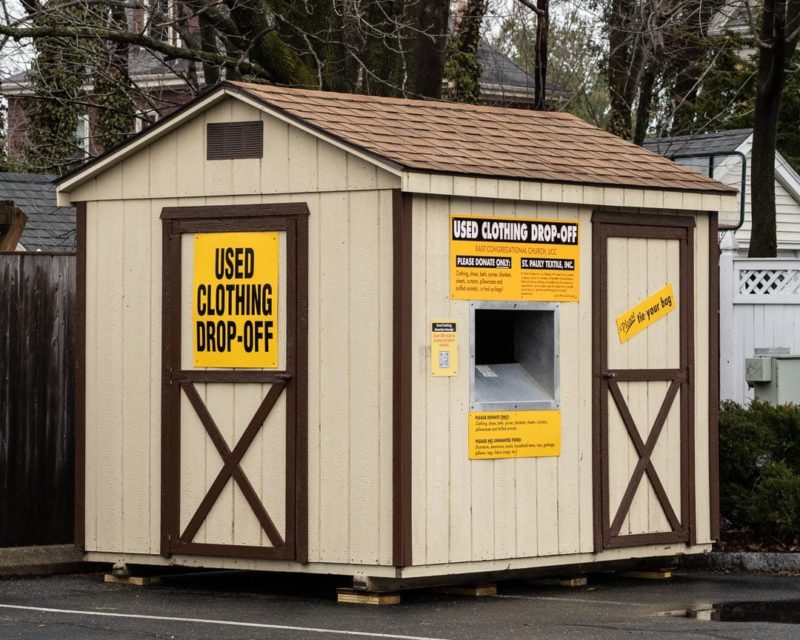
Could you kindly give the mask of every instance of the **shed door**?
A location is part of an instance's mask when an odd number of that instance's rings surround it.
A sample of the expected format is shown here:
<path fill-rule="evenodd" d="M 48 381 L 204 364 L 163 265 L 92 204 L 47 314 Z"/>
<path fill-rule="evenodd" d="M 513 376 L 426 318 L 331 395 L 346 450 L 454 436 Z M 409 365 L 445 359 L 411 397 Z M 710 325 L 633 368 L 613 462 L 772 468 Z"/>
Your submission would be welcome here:
<path fill-rule="evenodd" d="M 693 299 L 692 216 L 624 216 L 596 213 L 593 218 L 594 244 L 594 380 L 595 536 L 597 549 L 689 541 L 692 528 L 693 430 Z M 668 286 L 672 287 L 674 310 L 660 317 L 623 341 L 617 327 L 617 318 Z M 659 312 L 669 308 L 666 299 Z"/>
<path fill-rule="evenodd" d="M 305 353 L 307 210 L 303 204 L 164 209 L 164 266 L 162 462 L 162 553 L 247 558 L 306 560 L 306 364 Z"/>

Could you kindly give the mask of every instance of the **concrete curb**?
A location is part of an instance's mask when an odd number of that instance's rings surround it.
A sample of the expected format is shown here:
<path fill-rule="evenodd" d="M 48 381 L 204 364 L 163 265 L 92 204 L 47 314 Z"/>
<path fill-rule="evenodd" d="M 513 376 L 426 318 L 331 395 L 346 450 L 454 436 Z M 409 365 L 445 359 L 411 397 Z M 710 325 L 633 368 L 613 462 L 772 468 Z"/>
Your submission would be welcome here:
<path fill-rule="evenodd" d="M 0 548 L 0 576 L 44 575 L 86 570 L 90 565 L 84 562 L 82 553 L 71 545 L 54 545 Z"/>
<path fill-rule="evenodd" d="M 775 573 L 782 572 L 800 572 L 800 553 L 750 552 L 712 552 L 703 554 L 688 556 L 684 556 L 681 563 L 684 569 L 699 571 L 727 571 L 732 572 L 745 571 Z"/>

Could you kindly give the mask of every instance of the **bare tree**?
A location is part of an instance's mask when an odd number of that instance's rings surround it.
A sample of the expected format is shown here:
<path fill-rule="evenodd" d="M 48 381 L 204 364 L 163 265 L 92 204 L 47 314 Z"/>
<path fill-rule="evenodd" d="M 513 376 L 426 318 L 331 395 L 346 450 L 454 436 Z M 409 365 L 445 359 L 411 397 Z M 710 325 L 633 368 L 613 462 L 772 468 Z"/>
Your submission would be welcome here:
<path fill-rule="evenodd" d="M 781 98 L 786 82 L 786 69 L 796 49 L 800 32 L 800 0 L 764 0 L 761 16 L 761 26 L 756 40 L 758 48 L 758 58 L 751 171 L 752 229 L 749 251 L 749 257 L 775 257 L 777 252 L 775 189 L 775 161 L 778 120 Z"/>
<path fill-rule="evenodd" d="M 26 99 L 32 134 L 27 147 L 32 154 L 41 152 L 33 167 L 59 172 L 66 170 L 80 151 L 74 132 L 82 113 L 92 112 L 94 151 L 99 152 L 130 135 L 137 112 L 169 112 L 187 98 L 223 77 L 332 90 L 412 97 L 441 97 L 450 0 L 142 0 L 83 0 L 24 0 L 24 13 L 15 16 L 6 11 L 6 21 L 0 21 L 0 55 L 9 53 L 13 43 L 32 43 L 35 57 L 26 79 L 35 94 Z M 154 88 L 148 77 L 156 74 L 176 80 Z"/>

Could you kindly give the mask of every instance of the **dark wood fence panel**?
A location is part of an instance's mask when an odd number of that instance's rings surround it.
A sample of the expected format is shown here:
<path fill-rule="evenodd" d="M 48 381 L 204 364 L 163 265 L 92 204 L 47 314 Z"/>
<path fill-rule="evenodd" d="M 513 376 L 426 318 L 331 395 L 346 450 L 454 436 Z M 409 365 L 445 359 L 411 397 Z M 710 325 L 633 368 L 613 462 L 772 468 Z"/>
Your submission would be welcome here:
<path fill-rule="evenodd" d="M 0 547 L 68 543 L 73 541 L 74 487 L 74 387 L 75 256 L 71 254 L 3 253 L 0 257 Z"/>

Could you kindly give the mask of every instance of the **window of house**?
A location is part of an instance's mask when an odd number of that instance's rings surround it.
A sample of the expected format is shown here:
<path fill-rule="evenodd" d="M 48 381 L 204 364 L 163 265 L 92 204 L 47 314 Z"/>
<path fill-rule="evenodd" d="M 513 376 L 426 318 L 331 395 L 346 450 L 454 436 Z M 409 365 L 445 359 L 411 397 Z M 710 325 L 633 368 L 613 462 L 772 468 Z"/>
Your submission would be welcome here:
<path fill-rule="evenodd" d="M 79 155 L 85 157 L 89 155 L 90 149 L 90 137 L 89 116 L 84 114 L 79 116 L 75 132 L 75 137 L 76 145 L 79 151 Z"/>
<path fill-rule="evenodd" d="M 159 116 L 158 112 L 152 109 L 143 109 L 137 111 L 135 115 L 134 126 L 134 132 L 139 133 L 145 130 L 154 124 L 159 120 Z"/>

